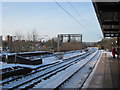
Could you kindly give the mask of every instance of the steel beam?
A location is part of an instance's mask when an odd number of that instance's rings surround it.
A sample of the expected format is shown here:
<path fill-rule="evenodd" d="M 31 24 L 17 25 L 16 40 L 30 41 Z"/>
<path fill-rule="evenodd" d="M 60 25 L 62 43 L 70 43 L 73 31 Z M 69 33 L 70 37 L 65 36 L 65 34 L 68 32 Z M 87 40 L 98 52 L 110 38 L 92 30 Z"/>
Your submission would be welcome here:
<path fill-rule="evenodd" d="M 102 25 L 119 25 L 119 21 L 104 21 L 103 20 Z"/>
<path fill-rule="evenodd" d="M 103 29 L 103 31 L 107 31 L 112 32 L 110 31 L 119 32 L 120 30 L 118 29 Z"/>
<path fill-rule="evenodd" d="M 117 3 L 113 5 L 101 5 L 100 10 L 102 12 L 120 12 L 120 4 Z"/>

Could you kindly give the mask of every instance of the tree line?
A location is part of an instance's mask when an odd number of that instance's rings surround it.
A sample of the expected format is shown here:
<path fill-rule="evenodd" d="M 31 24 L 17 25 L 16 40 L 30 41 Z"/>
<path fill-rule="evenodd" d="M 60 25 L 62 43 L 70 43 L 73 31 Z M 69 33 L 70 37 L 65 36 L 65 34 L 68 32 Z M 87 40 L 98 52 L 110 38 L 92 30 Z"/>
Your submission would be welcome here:
<path fill-rule="evenodd" d="M 13 41 L 12 42 L 8 42 L 4 41 L 3 43 L 3 47 L 7 47 L 7 50 L 10 52 L 14 52 L 18 53 L 21 52 L 25 52 L 40 51 L 46 51 L 57 52 L 58 41 L 57 37 L 51 39 L 45 40 L 44 39 L 44 38 L 39 36 L 38 32 L 34 30 L 34 32 L 33 30 L 30 34 L 30 32 L 25 35 L 21 34 L 23 33 L 17 32 L 15 33 L 15 37 L 13 37 Z M 68 42 L 60 42 L 60 52 L 62 52 L 74 50 L 79 50 L 82 48 L 80 47 L 85 48 L 88 46 L 84 43 L 80 43 L 80 41 L 73 39 L 70 43 Z"/>

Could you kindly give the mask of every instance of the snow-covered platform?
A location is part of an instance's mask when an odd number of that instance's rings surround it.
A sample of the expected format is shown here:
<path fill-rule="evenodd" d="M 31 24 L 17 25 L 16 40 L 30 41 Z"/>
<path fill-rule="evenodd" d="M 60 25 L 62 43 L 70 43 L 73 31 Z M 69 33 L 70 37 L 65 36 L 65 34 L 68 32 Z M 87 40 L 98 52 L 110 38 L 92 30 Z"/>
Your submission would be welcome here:
<path fill-rule="evenodd" d="M 110 52 L 106 52 L 104 51 L 101 56 L 99 61 L 98 61 L 96 66 L 95 67 L 93 71 L 90 75 L 83 87 L 84 88 L 119 88 L 120 84 L 119 77 L 120 79 L 120 60 L 118 59 L 113 59 L 111 54 Z"/>

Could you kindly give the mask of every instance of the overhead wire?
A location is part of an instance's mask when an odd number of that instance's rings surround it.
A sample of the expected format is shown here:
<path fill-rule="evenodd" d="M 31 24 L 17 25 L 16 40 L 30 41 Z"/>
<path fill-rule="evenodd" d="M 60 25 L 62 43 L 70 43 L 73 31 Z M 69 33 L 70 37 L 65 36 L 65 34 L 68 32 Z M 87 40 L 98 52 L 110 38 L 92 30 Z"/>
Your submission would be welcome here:
<path fill-rule="evenodd" d="M 76 13 L 84 23 L 88 26 L 91 24 L 88 24 L 80 14 L 72 4 L 69 0 L 67 0 L 68 2 L 68 3 Z M 88 28 L 87 27 L 87 29 L 88 29 Z"/>
<path fill-rule="evenodd" d="M 54 0 L 53 1 L 62 9 L 72 18 L 81 26 L 86 30 L 91 33 L 86 27 L 79 22 L 79 20 L 78 20 L 73 16 L 62 6 L 57 2 Z"/>

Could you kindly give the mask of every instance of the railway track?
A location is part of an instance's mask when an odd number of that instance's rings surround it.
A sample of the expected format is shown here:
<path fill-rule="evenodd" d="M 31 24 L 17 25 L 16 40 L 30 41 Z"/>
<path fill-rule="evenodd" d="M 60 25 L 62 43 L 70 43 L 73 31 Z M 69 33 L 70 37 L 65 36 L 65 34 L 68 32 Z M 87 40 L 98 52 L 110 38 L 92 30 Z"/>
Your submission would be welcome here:
<path fill-rule="evenodd" d="M 94 59 L 94 55 L 95 57 L 96 55 L 98 52 L 99 51 L 95 52 L 92 56 L 91 54 L 90 57 L 85 61 L 80 61 L 73 65 L 65 69 L 64 71 L 57 73 L 57 75 L 52 77 L 47 80 L 43 81 L 44 82 L 39 83 L 32 88 L 52 88 L 57 90 L 60 89 L 58 88 L 62 86 L 60 85 L 64 85 L 64 83 L 70 79 L 75 73 L 76 75 L 76 71 L 77 72 L 81 69 L 88 63 L 90 62 L 93 57 Z M 84 58 L 83 60 L 85 60 Z"/>
<path fill-rule="evenodd" d="M 101 51 L 98 51 L 87 63 L 80 68 L 74 73 L 64 81 L 60 84 L 57 86 L 56 86 L 55 90 L 62 89 L 67 87 L 68 88 L 78 88 L 80 90 L 83 86 L 87 79 L 91 73 L 97 62 L 101 55 Z M 72 82 L 74 82 L 75 85 L 74 86 Z M 75 80 L 78 79 L 80 80 Z M 78 78 L 75 78 L 76 77 Z M 66 86 L 67 85 L 69 86 Z M 71 85 L 73 86 L 70 86 Z"/>
<path fill-rule="evenodd" d="M 17 88 L 33 88 L 34 86 L 42 81 L 47 79 L 64 70 L 73 65 L 77 63 L 88 56 L 95 52 L 97 50 L 92 50 L 88 52 L 80 55 L 78 55 L 74 57 L 72 57 L 68 59 L 64 59 L 63 62 L 58 62 L 54 64 L 43 67 L 36 68 L 33 72 L 22 76 L 11 79 L 7 81 L 0 83 L 2 84 L 2 88 L 16 89 Z"/>
<path fill-rule="evenodd" d="M 34 69 L 33 70 L 32 72 L 25 75 L 22 75 L 8 78 L 7 79 L 2 81 L 1 83 L 0 81 L 0 85 L 4 85 L 3 86 L 8 83 L 11 82 L 15 81 L 23 77 L 26 77 L 33 74 L 41 71 L 52 67 L 58 65 L 62 64 L 63 63 L 69 61 L 67 60 L 71 61 L 69 60 L 80 56 L 83 55 L 82 53 L 81 55 L 77 55 L 73 57 L 67 58 L 69 59 L 64 59 L 64 62 L 60 62 L 60 61 L 50 64 L 44 65 L 45 66 L 40 66 Z"/>

